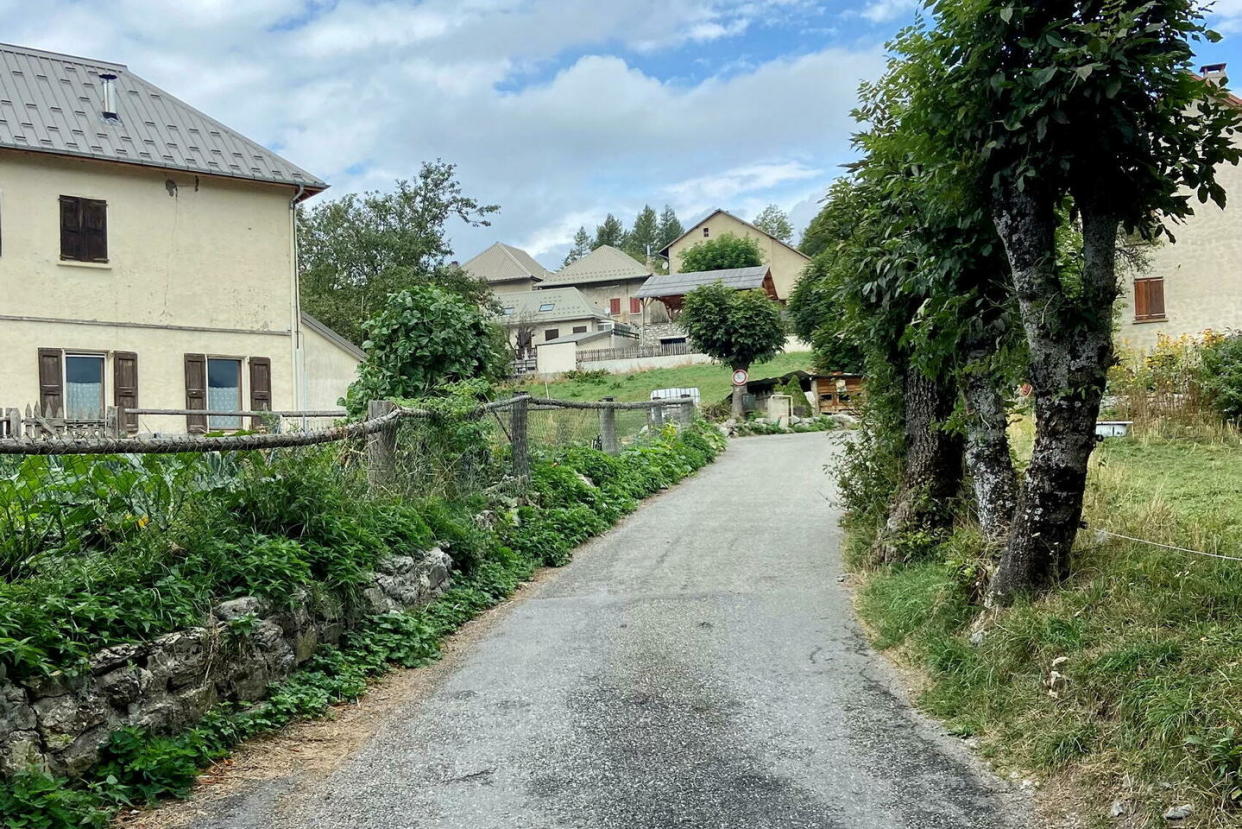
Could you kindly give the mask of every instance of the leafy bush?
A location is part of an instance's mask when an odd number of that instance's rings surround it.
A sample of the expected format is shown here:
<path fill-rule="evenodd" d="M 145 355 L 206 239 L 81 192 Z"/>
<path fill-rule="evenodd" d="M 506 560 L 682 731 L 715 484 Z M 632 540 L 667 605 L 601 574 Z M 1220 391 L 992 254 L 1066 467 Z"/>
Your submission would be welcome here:
<path fill-rule="evenodd" d="M 1227 336 L 1211 338 L 1204 346 L 1202 352 L 1203 375 L 1202 383 L 1211 404 L 1224 420 L 1236 422 L 1242 421 L 1242 332 L 1236 332 Z"/>

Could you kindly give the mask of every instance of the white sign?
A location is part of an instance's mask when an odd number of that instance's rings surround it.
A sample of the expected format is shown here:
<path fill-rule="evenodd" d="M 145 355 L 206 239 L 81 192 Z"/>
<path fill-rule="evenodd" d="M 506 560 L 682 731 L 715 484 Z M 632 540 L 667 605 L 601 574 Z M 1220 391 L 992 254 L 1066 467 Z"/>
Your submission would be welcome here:
<path fill-rule="evenodd" d="M 739 369 L 733 372 L 732 383 L 735 386 L 745 386 L 748 381 L 748 375 L 747 370 Z"/>

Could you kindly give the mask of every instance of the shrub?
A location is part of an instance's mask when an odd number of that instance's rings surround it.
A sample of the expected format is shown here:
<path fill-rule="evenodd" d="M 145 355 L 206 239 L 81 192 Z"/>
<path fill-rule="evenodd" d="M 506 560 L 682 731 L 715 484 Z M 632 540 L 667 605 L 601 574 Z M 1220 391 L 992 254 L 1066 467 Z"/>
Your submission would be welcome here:
<path fill-rule="evenodd" d="M 1203 369 L 1202 384 L 1210 403 L 1223 419 L 1235 422 L 1242 421 L 1242 332 L 1236 332 L 1227 336 L 1210 338 L 1202 349 L 1202 361 Z"/>

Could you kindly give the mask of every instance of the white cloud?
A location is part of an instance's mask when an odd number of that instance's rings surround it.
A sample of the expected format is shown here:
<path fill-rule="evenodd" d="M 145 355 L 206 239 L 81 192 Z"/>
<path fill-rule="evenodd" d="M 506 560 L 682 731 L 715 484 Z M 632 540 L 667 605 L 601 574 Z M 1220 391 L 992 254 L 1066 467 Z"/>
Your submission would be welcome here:
<path fill-rule="evenodd" d="M 521 244 L 554 264 L 578 225 L 594 226 L 610 210 L 628 222 L 643 204 L 671 202 L 685 220 L 713 205 L 743 211 L 770 201 L 792 205 L 832 175 L 832 166 L 848 157 L 849 112 L 858 80 L 879 74 L 883 60 L 878 48 L 825 48 L 800 56 L 764 60 L 731 46 L 780 15 L 806 12 L 808 0 L 619 0 L 607 4 L 572 0 L 430 0 L 413 6 L 397 2 L 264 0 L 241 4 L 217 0 L 192 0 L 171 17 L 157 0 L 121 0 L 106 7 L 69 0 L 48 0 L 35 10 L 19 0 L 0 0 L 6 41 L 126 63 L 134 71 L 334 184 L 325 198 L 359 189 L 390 187 L 393 178 L 412 176 L 421 161 L 438 157 L 455 162 L 467 193 L 503 207 L 490 229 L 452 228 L 462 260 L 497 238 Z M 617 44 L 646 55 L 693 42 L 711 43 L 719 74 L 695 83 L 662 79 L 640 69 Z M 565 54 L 583 55 L 536 85 L 512 88 L 515 79 L 537 76 Z"/>
<path fill-rule="evenodd" d="M 883 23 L 892 21 L 914 10 L 920 3 L 916 0 L 872 0 L 861 10 L 861 16 L 873 23 Z"/>

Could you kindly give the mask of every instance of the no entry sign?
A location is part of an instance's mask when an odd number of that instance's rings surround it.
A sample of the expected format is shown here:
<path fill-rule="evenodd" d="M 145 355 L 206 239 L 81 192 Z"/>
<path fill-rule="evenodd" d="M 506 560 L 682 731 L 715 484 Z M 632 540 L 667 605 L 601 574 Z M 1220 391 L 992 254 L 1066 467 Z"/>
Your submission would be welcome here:
<path fill-rule="evenodd" d="M 732 379 L 732 384 L 735 386 L 745 386 L 748 381 L 748 374 L 746 370 L 738 369 L 733 372 Z"/>

